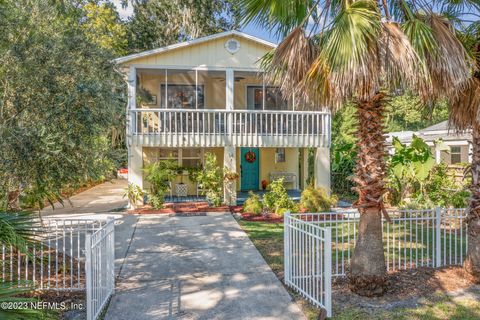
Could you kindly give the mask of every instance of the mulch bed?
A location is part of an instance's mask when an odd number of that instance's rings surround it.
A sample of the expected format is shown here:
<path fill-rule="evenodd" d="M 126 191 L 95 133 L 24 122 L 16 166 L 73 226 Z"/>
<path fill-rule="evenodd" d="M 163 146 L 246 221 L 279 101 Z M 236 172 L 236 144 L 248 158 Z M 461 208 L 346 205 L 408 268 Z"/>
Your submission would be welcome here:
<path fill-rule="evenodd" d="M 274 214 L 262 215 L 256 215 L 248 213 L 241 213 L 242 220 L 249 221 L 257 222 L 278 223 L 283 223 L 283 216 L 278 215 Z"/>
<path fill-rule="evenodd" d="M 467 278 L 463 268 L 459 266 L 453 267 L 446 267 L 438 269 L 423 267 L 410 270 L 404 270 L 393 272 L 389 272 L 387 276 L 388 286 L 387 291 L 382 297 L 362 297 L 351 292 L 348 288 L 348 282 L 346 278 L 337 278 L 332 285 L 333 299 L 337 308 L 341 310 L 356 307 L 369 311 L 373 311 L 377 309 L 390 309 L 398 307 L 411 307 L 415 306 L 420 298 L 430 296 L 434 294 L 453 292 L 471 287 L 475 284 Z"/>
<path fill-rule="evenodd" d="M 197 215 L 200 213 L 211 212 L 230 212 L 230 207 L 228 206 L 211 207 L 207 202 L 187 202 L 185 203 L 165 203 L 164 208 L 160 209 L 155 209 L 148 205 L 134 210 L 129 210 L 128 213 L 139 214 L 174 214 Z"/>

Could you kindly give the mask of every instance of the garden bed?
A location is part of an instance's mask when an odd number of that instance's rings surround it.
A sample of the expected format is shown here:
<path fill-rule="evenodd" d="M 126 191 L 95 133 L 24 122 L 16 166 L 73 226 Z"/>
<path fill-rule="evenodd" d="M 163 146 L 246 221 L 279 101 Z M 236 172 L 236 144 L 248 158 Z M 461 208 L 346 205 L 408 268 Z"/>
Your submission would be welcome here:
<path fill-rule="evenodd" d="M 156 209 L 148 205 L 133 210 L 129 210 L 128 213 L 137 214 L 191 214 L 193 215 L 201 213 L 210 212 L 231 212 L 231 208 L 228 206 L 221 206 L 215 207 L 209 206 L 208 202 L 186 202 L 184 203 L 165 203 L 164 208 L 160 209 Z"/>

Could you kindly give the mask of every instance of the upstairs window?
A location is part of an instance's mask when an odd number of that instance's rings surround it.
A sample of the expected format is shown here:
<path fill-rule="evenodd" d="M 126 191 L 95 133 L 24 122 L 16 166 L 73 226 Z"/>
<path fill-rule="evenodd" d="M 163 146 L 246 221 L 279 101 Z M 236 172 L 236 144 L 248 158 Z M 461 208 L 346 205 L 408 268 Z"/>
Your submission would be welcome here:
<path fill-rule="evenodd" d="M 170 84 L 161 84 L 161 98 L 162 96 L 161 105 L 162 108 L 177 109 L 204 109 L 204 86 L 200 85 Z M 167 88 L 167 93 L 165 93 L 165 88 Z M 165 107 L 165 102 L 167 103 Z"/>

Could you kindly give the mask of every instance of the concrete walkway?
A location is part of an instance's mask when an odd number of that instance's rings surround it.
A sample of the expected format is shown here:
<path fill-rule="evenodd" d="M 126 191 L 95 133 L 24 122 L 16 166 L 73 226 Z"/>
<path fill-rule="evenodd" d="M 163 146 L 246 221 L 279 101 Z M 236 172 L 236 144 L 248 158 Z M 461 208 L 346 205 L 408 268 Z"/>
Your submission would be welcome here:
<path fill-rule="evenodd" d="M 94 214 L 110 212 L 116 210 L 126 207 L 127 203 L 127 199 L 122 197 L 127 186 L 127 181 L 123 179 L 114 180 L 108 181 L 87 190 L 71 197 L 70 199 L 71 205 L 69 201 L 65 201 L 63 206 L 59 203 L 55 204 L 54 208 L 48 207 L 41 211 L 43 216 L 54 215 L 60 217 L 64 215 L 79 214 Z"/>
<path fill-rule="evenodd" d="M 157 215 L 136 216 L 136 223 L 126 223 L 134 228 L 123 262 L 119 253 L 117 261 L 120 265 L 116 292 L 110 303 L 105 319 L 125 320 L 144 319 L 306 319 L 299 308 L 294 302 L 244 232 L 230 214 L 226 213 L 213 215 L 190 217 L 172 217 Z M 122 231 L 116 229 L 116 239 L 129 235 L 126 224 Z M 127 241 L 123 239 L 121 244 L 124 249 Z"/>

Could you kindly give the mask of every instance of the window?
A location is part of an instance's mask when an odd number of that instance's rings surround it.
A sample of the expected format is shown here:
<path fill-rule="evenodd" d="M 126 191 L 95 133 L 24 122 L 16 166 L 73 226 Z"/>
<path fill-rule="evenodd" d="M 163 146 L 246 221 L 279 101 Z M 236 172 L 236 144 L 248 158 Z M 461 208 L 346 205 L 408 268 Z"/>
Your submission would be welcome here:
<path fill-rule="evenodd" d="M 161 107 L 165 109 L 165 100 L 167 100 L 167 107 L 171 109 L 204 109 L 204 85 L 191 85 L 169 84 L 167 86 L 167 94 L 165 98 L 165 84 L 161 84 Z"/>
<path fill-rule="evenodd" d="M 162 160 L 176 160 L 179 166 L 187 168 L 197 167 L 201 167 L 203 156 L 203 150 L 200 148 L 190 148 L 186 149 L 168 148 L 162 148 L 156 152 L 157 158 L 153 161 Z"/>
<path fill-rule="evenodd" d="M 278 148 L 276 149 L 275 158 L 275 163 L 281 163 L 285 162 L 285 148 Z"/>
<path fill-rule="evenodd" d="M 265 91 L 263 90 L 263 86 L 247 86 L 247 109 L 254 110 L 262 110 L 264 105 L 264 110 L 288 110 L 288 101 L 283 98 L 280 90 L 276 87 L 265 87 Z M 265 100 L 264 97 L 264 91 L 265 93 Z"/>
<path fill-rule="evenodd" d="M 462 162 L 461 161 L 461 147 L 459 146 L 451 146 L 450 149 L 450 164 L 454 164 Z"/>

